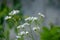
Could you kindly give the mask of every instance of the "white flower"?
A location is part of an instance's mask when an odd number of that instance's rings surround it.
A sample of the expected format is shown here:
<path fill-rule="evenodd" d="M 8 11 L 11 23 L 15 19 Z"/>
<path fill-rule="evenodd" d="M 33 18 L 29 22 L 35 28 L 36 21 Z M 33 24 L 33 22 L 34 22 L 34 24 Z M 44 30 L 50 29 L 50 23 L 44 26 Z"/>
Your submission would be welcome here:
<path fill-rule="evenodd" d="M 38 30 L 40 30 L 40 27 L 37 27 Z"/>
<path fill-rule="evenodd" d="M 35 17 L 34 16 L 33 21 L 38 19 L 39 18 Z"/>
<path fill-rule="evenodd" d="M 24 23 L 23 25 L 25 26 L 26 25 L 31 25 L 28 23 Z"/>
<path fill-rule="evenodd" d="M 21 36 L 16 36 L 16 38 L 21 38 Z"/>
<path fill-rule="evenodd" d="M 6 20 L 11 18 L 11 16 L 6 16 L 5 19 Z"/>
<path fill-rule="evenodd" d="M 34 27 L 33 30 L 34 31 L 38 28 Z"/>
<path fill-rule="evenodd" d="M 35 17 L 34 16 L 34 20 L 37 20 L 39 18 Z"/>
<path fill-rule="evenodd" d="M 14 10 L 10 12 L 9 15 L 14 15 L 20 12 L 18 11 L 20 10 Z"/>
<path fill-rule="evenodd" d="M 33 27 L 33 31 L 40 30 L 40 27 Z"/>
<path fill-rule="evenodd" d="M 18 26 L 17 28 L 23 28 L 27 25 L 31 25 L 29 23 L 25 23 L 23 24 Z"/>
<path fill-rule="evenodd" d="M 43 17 L 46 17 L 41 13 L 39 13 L 37 14 Z"/>
<path fill-rule="evenodd" d="M 25 21 L 29 21 L 27 20 L 32 21 L 39 19 L 36 17 L 29 17 L 25 19 Z"/>
<path fill-rule="evenodd" d="M 29 17 L 25 19 L 25 21 L 30 20 L 31 20 L 31 17 Z"/>
<path fill-rule="evenodd" d="M 27 34 L 30 32 L 26 31 L 26 35 Z"/>
<path fill-rule="evenodd" d="M 20 36 L 25 35 L 29 33 L 27 30 L 26 32 L 24 31 L 21 32 L 17 34 L 20 35 Z"/>
<path fill-rule="evenodd" d="M 24 28 L 26 26 L 22 25 L 21 24 L 21 28 Z"/>
<path fill-rule="evenodd" d="M 18 28 L 17 29 L 26 27 L 24 25 L 20 25 L 16 27 Z"/>
<path fill-rule="evenodd" d="M 25 32 L 23 31 L 19 33 L 21 34 L 19 35 L 25 35 Z"/>
<path fill-rule="evenodd" d="M 17 28 L 21 28 L 20 24 Z"/>
<path fill-rule="evenodd" d="M 16 28 L 24 28 L 24 25 L 20 25 Z"/>

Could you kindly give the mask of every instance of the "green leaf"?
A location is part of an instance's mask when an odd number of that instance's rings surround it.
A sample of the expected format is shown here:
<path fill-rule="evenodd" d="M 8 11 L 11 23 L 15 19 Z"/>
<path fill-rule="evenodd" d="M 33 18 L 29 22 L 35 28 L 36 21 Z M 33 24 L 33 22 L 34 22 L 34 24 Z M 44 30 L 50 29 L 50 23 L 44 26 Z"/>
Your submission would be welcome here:
<path fill-rule="evenodd" d="M 5 30 L 4 32 L 4 36 L 6 40 L 9 40 L 9 30 Z"/>
<path fill-rule="evenodd" d="M 7 24 L 10 29 L 14 27 L 14 22 L 15 24 L 14 20 L 10 19 L 8 19 L 7 22 Z"/>
<path fill-rule="evenodd" d="M 41 35 L 41 40 L 60 40 L 60 27 L 55 25 L 53 25 L 53 28 L 49 29 L 47 27 L 43 27 L 43 30 L 42 28 L 43 31 L 42 30 L 40 37 Z"/>

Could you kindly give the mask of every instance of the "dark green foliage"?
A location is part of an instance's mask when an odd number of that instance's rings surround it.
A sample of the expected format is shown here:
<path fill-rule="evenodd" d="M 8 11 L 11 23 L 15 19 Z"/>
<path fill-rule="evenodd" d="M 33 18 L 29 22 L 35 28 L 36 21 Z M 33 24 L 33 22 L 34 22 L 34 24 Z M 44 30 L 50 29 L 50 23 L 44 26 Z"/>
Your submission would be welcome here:
<path fill-rule="evenodd" d="M 4 31 L 4 27 L 3 25 L 4 21 L 4 17 L 9 15 L 7 14 L 12 11 L 7 5 L 6 2 L 7 4 L 6 0 L 2 1 L 2 3 L 0 7 L 0 40 L 5 40 L 3 39 L 8 40 L 9 40 L 9 32 L 10 34 L 9 30 L 14 27 L 15 29 L 16 34 L 18 31 L 16 27 L 18 26 L 16 25 L 19 25 L 21 20 L 23 20 L 23 16 L 22 18 L 23 15 L 21 11 L 21 5 L 20 0 L 14 0 L 13 3 L 13 9 L 16 10 L 14 9 L 19 10 L 20 10 L 20 13 L 16 15 L 13 15 L 11 19 L 6 20 L 8 26 L 7 27 Z M 23 38 L 21 39 L 23 40 Z"/>
<path fill-rule="evenodd" d="M 60 26 L 53 25 L 52 28 L 48 29 L 50 28 L 44 27 L 43 27 L 42 31 L 43 30 L 41 33 L 41 40 L 60 40 Z"/>
<path fill-rule="evenodd" d="M 3 23 L 3 17 L 1 17 L 0 20 L 0 25 L 4 24 Z"/>
<path fill-rule="evenodd" d="M 54 5 L 54 1 L 53 0 L 49 0 L 49 5 Z"/>
<path fill-rule="evenodd" d="M 19 13 L 20 14 L 13 15 L 11 19 L 6 20 L 8 25 L 10 29 L 20 24 L 20 21 L 24 20 L 23 19 L 23 14 Z"/>
<path fill-rule="evenodd" d="M 9 29 L 8 29 L 4 31 L 4 34 L 5 40 L 9 40 L 9 32 L 10 34 Z"/>
<path fill-rule="evenodd" d="M 13 4 L 16 5 L 20 3 L 20 0 L 13 0 Z"/>
<path fill-rule="evenodd" d="M 17 9 L 20 10 L 22 6 L 21 4 L 21 0 L 13 0 L 13 9 Z"/>
<path fill-rule="evenodd" d="M 23 17 L 22 18 L 23 14 L 22 15 L 20 8 L 21 10 L 21 5 L 20 0 L 13 0 L 13 9 L 16 10 L 14 9 L 18 10 L 19 8 L 20 12 L 18 15 L 16 15 L 12 16 L 12 19 L 8 19 L 7 21 L 7 25 L 8 25 L 6 29 L 7 30 L 4 30 L 4 26 L 3 25 L 4 21 L 4 17 L 7 16 L 8 16 L 9 12 L 11 12 L 12 8 L 11 10 L 7 5 L 7 0 L 3 0 L 0 7 L 0 40 L 5 40 L 3 39 L 9 40 L 9 30 L 15 26 L 16 29 L 17 24 L 18 26 Z"/>
<path fill-rule="evenodd" d="M 0 38 L 4 38 L 4 33 L 3 35 L 4 30 L 1 24 L 0 26 Z"/>
<path fill-rule="evenodd" d="M 4 33 L 4 28 L 3 24 L 4 22 L 4 18 L 7 14 L 8 16 L 9 9 L 6 4 L 6 0 L 4 0 L 1 5 L 0 8 L 0 40 L 3 40 L 5 38 Z"/>

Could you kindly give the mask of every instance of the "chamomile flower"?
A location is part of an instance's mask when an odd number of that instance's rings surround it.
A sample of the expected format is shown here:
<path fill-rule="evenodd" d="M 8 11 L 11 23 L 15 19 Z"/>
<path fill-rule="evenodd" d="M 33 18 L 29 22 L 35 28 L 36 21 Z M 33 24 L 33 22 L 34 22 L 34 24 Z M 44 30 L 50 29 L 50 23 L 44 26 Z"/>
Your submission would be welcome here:
<path fill-rule="evenodd" d="M 16 38 L 21 38 L 21 36 L 16 36 Z"/>
<path fill-rule="evenodd" d="M 27 20 L 32 21 L 39 19 L 36 17 L 29 17 L 25 19 L 25 21 L 29 21 Z"/>
<path fill-rule="evenodd" d="M 23 24 L 18 26 L 17 28 L 23 28 L 27 25 L 31 25 L 29 23 L 25 23 Z"/>
<path fill-rule="evenodd" d="M 46 17 L 41 13 L 39 13 L 37 14 L 43 17 Z"/>
<path fill-rule="evenodd" d="M 17 28 L 21 28 L 20 24 L 18 27 L 17 25 Z"/>
<path fill-rule="evenodd" d="M 19 33 L 21 34 L 19 35 L 25 35 L 25 31 L 23 31 Z"/>
<path fill-rule="evenodd" d="M 5 20 L 10 19 L 11 19 L 11 16 L 7 16 L 6 15 Z"/>
<path fill-rule="evenodd" d="M 33 17 L 33 21 L 37 20 L 39 18 L 37 17 Z"/>
<path fill-rule="evenodd" d="M 39 18 L 35 17 L 34 16 L 34 20 L 37 20 Z"/>
<path fill-rule="evenodd" d="M 19 25 L 17 28 L 17 29 L 26 27 L 23 25 Z"/>
<path fill-rule="evenodd" d="M 40 30 L 40 27 L 33 27 L 33 31 Z"/>
<path fill-rule="evenodd" d="M 31 25 L 28 23 L 24 23 L 23 25 L 25 26 L 26 25 Z"/>
<path fill-rule="evenodd" d="M 29 17 L 25 19 L 25 21 L 32 20 L 32 19 L 33 18 Z"/>
<path fill-rule="evenodd" d="M 26 31 L 26 35 L 27 34 L 30 32 Z"/>
<path fill-rule="evenodd" d="M 21 25 L 21 28 L 24 28 L 25 26 L 26 25 Z"/>
<path fill-rule="evenodd" d="M 9 15 L 14 15 L 19 13 L 19 10 L 14 10 L 10 12 Z"/>

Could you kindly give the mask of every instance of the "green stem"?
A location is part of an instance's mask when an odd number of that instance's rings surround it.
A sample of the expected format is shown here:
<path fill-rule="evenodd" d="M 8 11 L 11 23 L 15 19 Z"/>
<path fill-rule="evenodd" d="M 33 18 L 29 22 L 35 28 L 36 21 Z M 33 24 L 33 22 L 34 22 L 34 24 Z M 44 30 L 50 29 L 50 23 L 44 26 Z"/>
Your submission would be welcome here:
<path fill-rule="evenodd" d="M 31 36 L 32 40 L 34 40 L 34 38 L 32 34 L 31 25 L 28 27 L 30 28 Z"/>

